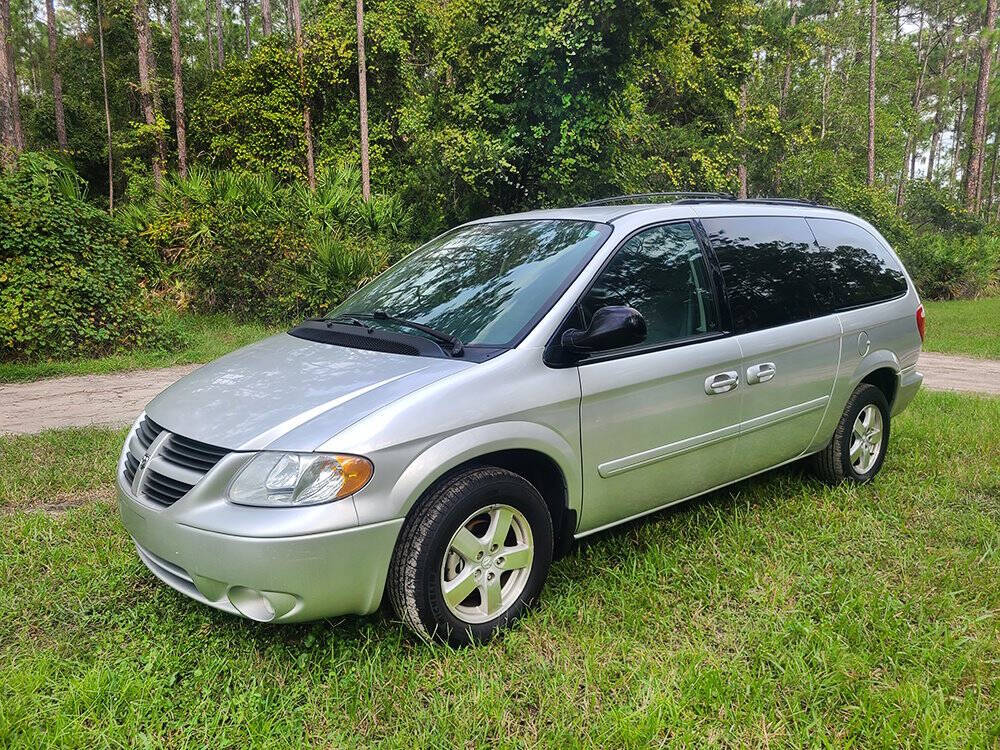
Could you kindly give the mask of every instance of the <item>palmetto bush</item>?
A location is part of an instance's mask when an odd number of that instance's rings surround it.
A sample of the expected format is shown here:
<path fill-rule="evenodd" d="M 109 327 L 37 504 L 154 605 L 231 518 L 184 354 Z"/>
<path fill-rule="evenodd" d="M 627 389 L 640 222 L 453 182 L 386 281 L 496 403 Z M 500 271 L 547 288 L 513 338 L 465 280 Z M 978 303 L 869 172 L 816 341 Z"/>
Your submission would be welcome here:
<path fill-rule="evenodd" d="M 300 184 L 284 184 L 267 175 L 233 172 L 213 172 L 196 167 L 184 178 L 168 179 L 160 193 L 123 211 L 120 220 L 147 243 L 164 262 L 164 282 L 186 304 L 203 311 L 221 311 L 268 322 L 282 322 L 327 310 L 406 249 L 405 239 L 410 225 L 410 214 L 396 196 L 376 195 L 366 204 L 361 198 L 359 172 L 348 167 L 320 172 L 315 192 Z"/>

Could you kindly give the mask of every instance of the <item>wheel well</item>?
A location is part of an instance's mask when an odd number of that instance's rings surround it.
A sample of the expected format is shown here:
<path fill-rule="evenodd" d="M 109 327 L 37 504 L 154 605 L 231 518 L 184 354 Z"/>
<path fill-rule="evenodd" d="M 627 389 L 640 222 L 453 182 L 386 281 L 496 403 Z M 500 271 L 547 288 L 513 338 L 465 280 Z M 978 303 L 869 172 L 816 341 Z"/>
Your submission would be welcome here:
<path fill-rule="evenodd" d="M 486 454 L 479 456 L 453 468 L 435 484 L 445 480 L 450 476 L 471 466 L 484 465 L 494 466 L 508 470 L 521 476 L 535 487 L 546 503 L 552 519 L 556 550 L 564 540 L 561 535 L 568 532 L 571 537 L 574 529 L 566 529 L 566 523 L 572 519 L 567 517 L 568 501 L 565 477 L 556 462 L 543 453 L 528 449 L 510 449 Z"/>
<path fill-rule="evenodd" d="M 898 380 L 896 372 L 892 369 L 888 367 L 884 367 L 875 370 L 865 376 L 861 381 L 878 387 L 883 392 L 890 407 L 892 406 L 896 392 Z"/>

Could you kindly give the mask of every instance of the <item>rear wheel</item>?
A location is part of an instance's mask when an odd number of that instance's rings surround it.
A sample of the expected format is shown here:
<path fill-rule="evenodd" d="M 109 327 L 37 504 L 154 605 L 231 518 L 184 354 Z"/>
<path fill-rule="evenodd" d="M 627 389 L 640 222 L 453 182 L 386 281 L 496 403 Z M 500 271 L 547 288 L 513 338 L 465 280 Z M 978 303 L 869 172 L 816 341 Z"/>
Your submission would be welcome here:
<path fill-rule="evenodd" d="M 824 450 L 814 456 L 813 465 L 818 476 L 831 483 L 850 482 L 865 483 L 874 478 L 883 464 L 888 444 L 890 423 L 888 402 L 882 390 L 871 384 L 861 383 L 851 395 L 831 440 Z"/>
<path fill-rule="evenodd" d="M 421 636 L 460 645 L 486 641 L 511 624 L 538 598 L 551 562 L 553 543 L 552 523 L 546 504 L 534 486 L 515 473 L 494 467 L 477 467 L 452 477 L 426 495 L 410 515 L 395 550 L 389 572 L 388 593 L 395 613 Z"/>

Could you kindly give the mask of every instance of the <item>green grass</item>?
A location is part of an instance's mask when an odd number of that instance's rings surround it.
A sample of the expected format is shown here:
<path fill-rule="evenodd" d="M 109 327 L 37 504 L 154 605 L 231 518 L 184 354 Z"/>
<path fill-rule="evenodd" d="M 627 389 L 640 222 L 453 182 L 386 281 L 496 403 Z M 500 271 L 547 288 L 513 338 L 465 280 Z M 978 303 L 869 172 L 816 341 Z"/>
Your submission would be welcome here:
<path fill-rule="evenodd" d="M 961 354 L 986 358 L 1000 359 L 1000 296 L 970 300 L 959 300 L 924 303 L 927 316 L 925 350 L 953 354 Z"/>
<path fill-rule="evenodd" d="M 302 626 L 262 626 L 216 612 L 163 587 L 143 568 L 117 518 L 109 489 L 121 431 L 82 430 L 0 440 L 0 747 L 397 747 L 576 746 L 799 747 L 810 746 L 943 747 L 996 746 L 1000 722 L 1000 400 L 924 392 L 894 424 L 889 459 L 873 486 L 828 488 L 789 467 L 594 538 L 555 565 L 540 606 L 501 642 L 463 651 L 422 644 L 389 617 L 348 618 Z"/>
<path fill-rule="evenodd" d="M 222 314 L 204 315 L 170 313 L 175 323 L 184 335 L 186 343 L 177 349 L 169 351 L 158 350 L 138 351 L 98 358 L 63 361 L 46 361 L 23 363 L 0 362 L 0 382 L 20 382 L 55 376 L 109 373 L 193 363 L 204 363 L 283 329 L 250 322 L 241 322 Z"/>

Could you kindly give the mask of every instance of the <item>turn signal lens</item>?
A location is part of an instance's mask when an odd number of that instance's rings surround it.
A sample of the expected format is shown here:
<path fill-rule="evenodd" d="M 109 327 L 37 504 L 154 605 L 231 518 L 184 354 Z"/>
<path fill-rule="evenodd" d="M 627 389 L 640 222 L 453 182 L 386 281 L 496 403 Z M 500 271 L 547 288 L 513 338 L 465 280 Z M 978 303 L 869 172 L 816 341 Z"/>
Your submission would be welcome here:
<path fill-rule="evenodd" d="M 364 487 L 373 475 L 373 464 L 363 457 L 347 455 L 272 452 L 261 452 L 244 465 L 229 486 L 227 493 L 229 501 L 239 504 L 267 507 L 295 507 L 325 503 L 350 496 Z"/>
<path fill-rule="evenodd" d="M 921 341 L 923 342 L 925 338 L 925 312 L 922 304 L 918 306 L 916 313 L 916 322 Z"/>

